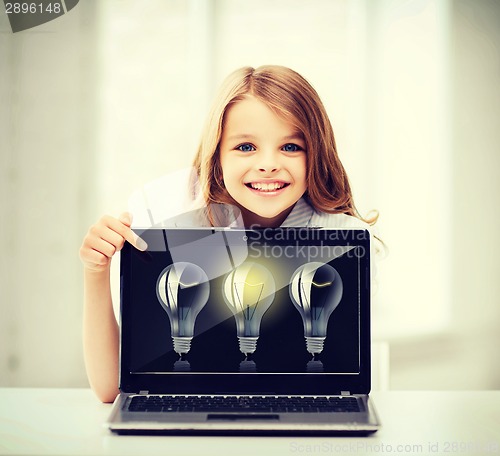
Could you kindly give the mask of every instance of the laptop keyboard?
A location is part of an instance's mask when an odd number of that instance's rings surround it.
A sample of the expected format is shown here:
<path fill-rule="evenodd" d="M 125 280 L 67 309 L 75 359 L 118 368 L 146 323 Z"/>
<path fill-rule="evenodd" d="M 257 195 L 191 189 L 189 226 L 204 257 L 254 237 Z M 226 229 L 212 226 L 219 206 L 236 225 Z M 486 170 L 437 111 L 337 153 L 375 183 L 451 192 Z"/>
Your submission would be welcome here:
<path fill-rule="evenodd" d="M 234 412 L 283 413 L 287 412 L 298 413 L 360 412 L 358 401 L 355 397 L 325 396 L 316 397 L 308 396 L 190 396 L 164 395 L 141 395 L 132 397 L 128 407 L 128 411 L 139 412 L 219 412 L 227 413 Z"/>

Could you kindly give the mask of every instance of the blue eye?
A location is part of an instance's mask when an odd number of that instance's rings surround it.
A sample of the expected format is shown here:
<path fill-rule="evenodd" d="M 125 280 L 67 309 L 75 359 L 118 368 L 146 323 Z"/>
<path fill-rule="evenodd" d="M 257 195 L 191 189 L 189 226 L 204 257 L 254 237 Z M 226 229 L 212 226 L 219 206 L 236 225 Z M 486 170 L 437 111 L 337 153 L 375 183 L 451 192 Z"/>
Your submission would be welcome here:
<path fill-rule="evenodd" d="M 290 143 L 286 144 L 282 147 L 283 152 L 284 151 L 287 152 L 296 152 L 302 150 L 302 148 L 296 144 Z"/>
<path fill-rule="evenodd" d="M 250 152 L 255 150 L 254 146 L 248 143 L 244 143 L 236 147 L 237 150 L 239 150 L 243 152 Z"/>

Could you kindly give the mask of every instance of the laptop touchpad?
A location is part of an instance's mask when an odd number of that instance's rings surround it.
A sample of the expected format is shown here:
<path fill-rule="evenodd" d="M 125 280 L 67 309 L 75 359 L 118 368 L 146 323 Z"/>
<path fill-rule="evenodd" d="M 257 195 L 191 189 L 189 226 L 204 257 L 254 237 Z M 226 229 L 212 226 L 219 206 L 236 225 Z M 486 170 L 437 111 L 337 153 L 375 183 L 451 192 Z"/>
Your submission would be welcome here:
<path fill-rule="evenodd" d="M 226 420 L 230 421 L 255 420 L 280 420 L 279 415 L 275 414 L 207 414 L 207 420 Z"/>

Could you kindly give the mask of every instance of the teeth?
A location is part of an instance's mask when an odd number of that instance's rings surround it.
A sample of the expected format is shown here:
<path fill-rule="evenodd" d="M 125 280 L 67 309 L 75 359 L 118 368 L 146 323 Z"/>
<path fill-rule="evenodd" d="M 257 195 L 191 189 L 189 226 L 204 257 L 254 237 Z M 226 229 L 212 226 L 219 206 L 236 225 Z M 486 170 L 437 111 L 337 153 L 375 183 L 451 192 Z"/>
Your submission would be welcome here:
<path fill-rule="evenodd" d="M 254 189 L 262 191 L 274 191 L 281 188 L 285 186 L 285 184 L 284 183 L 280 183 L 274 182 L 276 183 L 251 183 L 250 186 Z"/>

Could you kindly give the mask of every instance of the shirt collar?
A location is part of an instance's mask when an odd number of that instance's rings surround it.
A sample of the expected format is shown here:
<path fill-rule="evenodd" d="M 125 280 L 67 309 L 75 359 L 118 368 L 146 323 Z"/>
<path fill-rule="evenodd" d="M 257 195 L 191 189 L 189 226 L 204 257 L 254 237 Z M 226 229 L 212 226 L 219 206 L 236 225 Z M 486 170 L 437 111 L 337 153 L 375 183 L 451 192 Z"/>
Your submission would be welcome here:
<path fill-rule="evenodd" d="M 301 197 L 296 203 L 290 213 L 285 220 L 281 225 L 281 227 L 304 227 L 309 226 L 314 210 L 304 197 Z M 235 228 L 244 228 L 243 220 L 241 214 L 237 217 L 234 215 L 234 211 L 232 207 L 231 208 L 233 215 L 233 221 L 228 227 Z"/>
<path fill-rule="evenodd" d="M 309 226 L 314 210 L 312 206 L 308 203 L 304 197 L 301 197 L 297 202 L 292 210 L 281 226 L 284 227 L 304 227 Z"/>

